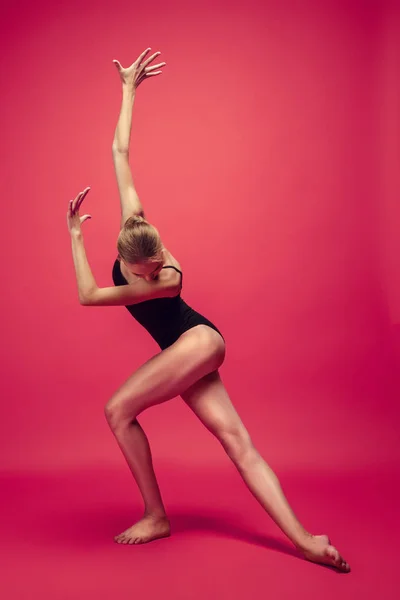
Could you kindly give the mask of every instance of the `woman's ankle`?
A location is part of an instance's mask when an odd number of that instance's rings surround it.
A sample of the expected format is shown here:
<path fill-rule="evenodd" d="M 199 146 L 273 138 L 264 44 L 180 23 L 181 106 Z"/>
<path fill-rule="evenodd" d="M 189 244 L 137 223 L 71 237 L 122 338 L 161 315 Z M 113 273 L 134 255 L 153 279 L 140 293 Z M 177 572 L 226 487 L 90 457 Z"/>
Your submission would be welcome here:
<path fill-rule="evenodd" d="M 144 513 L 144 517 L 146 518 L 150 518 L 156 520 L 164 519 L 168 519 L 168 518 L 164 510 L 145 510 Z"/>

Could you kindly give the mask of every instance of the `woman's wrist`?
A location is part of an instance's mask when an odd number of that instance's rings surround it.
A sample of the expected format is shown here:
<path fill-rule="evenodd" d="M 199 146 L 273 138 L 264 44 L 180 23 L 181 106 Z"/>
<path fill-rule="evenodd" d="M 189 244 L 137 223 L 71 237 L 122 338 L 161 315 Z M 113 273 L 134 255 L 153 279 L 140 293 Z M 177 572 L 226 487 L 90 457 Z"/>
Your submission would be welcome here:
<path fill-rule="evenodd" d="M 134 86 L 130 83 L 123 83 L 122 86 L 122 93 L 125 95 L 130 96 L 134 98 L 136 93 L 136 90 Z"/>

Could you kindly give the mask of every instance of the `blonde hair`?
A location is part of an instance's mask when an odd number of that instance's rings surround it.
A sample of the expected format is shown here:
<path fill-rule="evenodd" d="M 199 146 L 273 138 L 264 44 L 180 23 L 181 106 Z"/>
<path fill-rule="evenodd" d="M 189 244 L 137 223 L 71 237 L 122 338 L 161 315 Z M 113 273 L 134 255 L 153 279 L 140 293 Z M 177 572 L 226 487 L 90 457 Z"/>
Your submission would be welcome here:
<path fill-rule="evenodd" d="M 161 253 L 163 246 L 158 230 L 143 217 L 139 215 L 133 215 L 127 219 L 119 234 L 117 241 L 117 247 L 120 258 L 130 264 L 148 262 L 157 260 Z"/>

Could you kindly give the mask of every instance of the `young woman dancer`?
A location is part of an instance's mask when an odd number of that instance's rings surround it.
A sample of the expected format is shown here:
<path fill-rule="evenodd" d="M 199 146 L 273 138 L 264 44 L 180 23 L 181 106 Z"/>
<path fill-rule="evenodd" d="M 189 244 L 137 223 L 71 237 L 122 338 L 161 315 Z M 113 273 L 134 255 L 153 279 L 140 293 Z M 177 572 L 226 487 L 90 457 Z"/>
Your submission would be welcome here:
<path fill-rule="evenodd" d="M 85 254 L 81 225 L 90 215 L 79 216 L 79 209 L 90 188 L 86 188 L 68 205 L 67 222 L 71 237 L 80 303 L 85 306 L 125 306 L 159 344 L 161 351 L 136 370 L 114 394 L 105 407 L 106 418 L 141 492 L 144 503 L 144 514 L 142 519 L 114 538 L 117 543 L 139 544 L 170 535 L 170 526 L 154 471 L 148 439 L 136 417 L 145 409 L 180 395 L 209 431 L 215 435 L 238 470 L 248 488 L 274 521 L 308 560 L 333 566 L 347 573 L 350 568 L 326 535 L 313 535 L 306 531 L 287 502 L 276 475 L 259 454 L 233 405 L 223 384 L 218 370 L 225 358 L 225 343 L 222 335 L 214 324 L 187 305 L 181 297 L 182 275 L 180 264 L 163 244 L 157 229 L 146 220 L 142 206 L 134 187 L 128 157 L 133 105 L 137 88 L 143 80 L 161 74 L 166 62 L 148 66 L 161 52 L 157 52 L 146 59 L 148 47 L 128 69 L 115 60 L 122 84 L 122 104 L 112 148 L 114 165 L 121 204 L 121 229 L 117 242 L 118 255 L 112 268 L 114 287 L 98 288 Z"/>

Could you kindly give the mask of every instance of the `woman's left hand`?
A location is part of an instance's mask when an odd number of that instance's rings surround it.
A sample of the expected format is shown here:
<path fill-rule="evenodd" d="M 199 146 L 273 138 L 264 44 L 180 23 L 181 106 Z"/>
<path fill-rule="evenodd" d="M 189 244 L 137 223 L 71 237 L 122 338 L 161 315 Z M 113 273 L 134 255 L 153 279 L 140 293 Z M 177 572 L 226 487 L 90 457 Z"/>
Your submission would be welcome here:
<path fill-rule="evenodd" d="M 90 187 L 86 187 L 84 191 L 79 193 L 75 200 L 70 200 L 69 203 L 67 215 L 67 222 L 70 233 L 77 233 L 81 232 L 81 224 L 87 219 L 91 218 L 91 215 L 85 215 L 81 217 L 79 215 L 79 210 L 81 205 L 83 201 L 90 189 Z"/>

